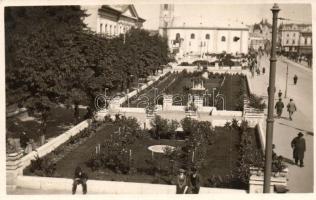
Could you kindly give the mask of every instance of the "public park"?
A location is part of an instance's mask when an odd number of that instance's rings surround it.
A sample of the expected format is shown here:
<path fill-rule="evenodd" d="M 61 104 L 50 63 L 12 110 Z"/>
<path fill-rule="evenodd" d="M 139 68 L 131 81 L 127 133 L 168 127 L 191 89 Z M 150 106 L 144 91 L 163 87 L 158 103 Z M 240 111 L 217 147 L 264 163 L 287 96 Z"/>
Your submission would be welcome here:
<path fill-rule="evenodd" d="M 189 21 L 179 17 L 188 9 L 188 5 L 159 4 L 155 5 L 117 5 L 106 5 L 5 7 L 4 17 L 5 21 L 6 113 L 6 190 L 8 195 L 33 194 L 185 194 L 308 193 L 313 192 L 313 95 L 311 25 L 307 18 L 305 23 L 283 23 L 285 18 L 301 17 L 300 13 L 293 15 L 294 4 L 268 4 L 259 6 L 270 18 L 246 23 L 239 21 L 222 20 L 220 23 L 205 14 L 221 5 L 195 5 L 191 8 L 200 8 L 204 16 L 189 15 Z M 143 9 L 156 13 L 159 23 L 157 30 L 148 28 L 152 19 Z M 240 12 L 246 9 L 245 5 L 236 5 L 228 9 Z M 298 4 L 307 13 L 311 12 L 311 6 Z"/>

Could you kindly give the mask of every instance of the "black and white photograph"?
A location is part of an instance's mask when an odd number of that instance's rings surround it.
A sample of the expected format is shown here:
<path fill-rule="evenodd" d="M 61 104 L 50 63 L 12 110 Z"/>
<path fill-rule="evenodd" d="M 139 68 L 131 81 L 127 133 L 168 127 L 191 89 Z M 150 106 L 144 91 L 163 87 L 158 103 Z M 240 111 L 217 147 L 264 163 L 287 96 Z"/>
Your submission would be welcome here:
<path fill-rule="evenodd" d="M 107 195 L 152 195 L 167 194 L 191 196 L 220 194 L 239 195 L 271 193 L 314 193 L 313 42 L 313 4 L 309 1 L 247 1 L 243 2 L 223 1 L 136 1 L 117 2 L 113 1 L 51 1 L 47 4 L 26 1 L 14 3 L 5 0 L 0 3 L 3 10 L 3 39 L 0 43 L 4 58 L 0 58 L 3 81 L 2 138 L 5 154 L 2 164 L 6 174 L 4 193 L 9 197 L 25 195 L 61 195 L 76 196 L 100 194 Z"/>

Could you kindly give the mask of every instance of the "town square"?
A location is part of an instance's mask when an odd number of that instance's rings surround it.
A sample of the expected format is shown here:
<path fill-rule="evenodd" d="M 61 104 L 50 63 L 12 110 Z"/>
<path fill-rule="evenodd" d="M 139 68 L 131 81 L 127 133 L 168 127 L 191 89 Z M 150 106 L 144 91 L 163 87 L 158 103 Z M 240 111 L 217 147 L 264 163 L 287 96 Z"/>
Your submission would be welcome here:
<path fill-rule="evenodd" d="M 163 4 L 133 4 L 105 4 L 14 6 L 4 3 L 5 105 L 6 194 L 11 195 L 65 194 L 72 195 L 107 194 L 237 194 L 272 193 L 314 193 L 313 69 L 312 7 L 309 3 L 223 4 L 180 4 L 167 2 Z"/>

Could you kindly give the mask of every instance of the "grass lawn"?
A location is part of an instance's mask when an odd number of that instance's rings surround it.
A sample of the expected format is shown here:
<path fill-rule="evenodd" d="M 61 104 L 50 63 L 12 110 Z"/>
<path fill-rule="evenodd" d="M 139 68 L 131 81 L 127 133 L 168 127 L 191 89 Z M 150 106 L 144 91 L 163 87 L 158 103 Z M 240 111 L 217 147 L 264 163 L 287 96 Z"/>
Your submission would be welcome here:
<path fill-rule="evenodd" d="M 225 102 L 226 108 L 225 110 L 232 110 L 236 111 L 241 110 L 240 106 L 237 105 L 240 103 L 240 94 L 241 84 L 246 85 L 246 80 L 241 77 L 243 76 L 239 75 L 231 75 L 226 77 L 225 81 L 221 89 L 220 93 L 224 95 L 226 103 Z"/>
<path fill-rule="evenodd" d="M 99 129 L 96 134 L 69 152 L 65 154 L 65 156 L 57 162 L 57 169 L 56 176 L 59 177 L 73 178 L 74 169 L 79 165 L 87 172 L 90 179 L 134 182 L 170 184 L 167 177 L 162 174 L 158 175 L 158 177 L 152 174 L 152 166 L 146 162 L 146 160 L 150 161 L 152 158 L 152 153 L 148 149 L 149 146 L 159 144 L 163 144 L 170 145 L 175 147 L 184 145 L 184 141 L 178 140 L 158 140 L 147 137 L 140 139 L 138 139 L 132 147 L 132 156 L 135 161 L 135 166 L 137 170 L 136 174 L 131 175 L 127 174 L 118 174 L 108 169 L 93 171 L 85 164 L 94 153 L 96 145 L 102 143 L 109 137 L 110 133 L 118 130 L 113 124 L 108 124 Z M 204 165 L 200 168 L 200 172 L 202 179 L 202 186 L 207 186 L 209 178 L 214 175 L 219 175 L 223 177 L 230 174 L 232 170 L 236 167 L 236 163 L 239 157 L 238 145 L 240 141 L 240 136 L 238 131 L 234 130 L 228 130 L 222 127 L 216 127 L 215 143 L 207 146 L 207 157 Z M 171 166 L 168 160 L 161 154 L 155 153 L 153 157 L 159 161 L 159 169 L 165 169 Z M 253 144 L 258 144 L 254 129 L 250 129 L 250 133 L 252 136 Z M 30 174 L 30 172 L 26 169 L 24 174 Z M 58 148 L 65 148 L 66 145 L 64 145 Z"/>
<path fill-rule="evenodd" d="M 147 98 L 138 98 L 144 96 L 148 97 L 149 101 L 153 102 L 154 97 L 165 92 L 174 96 L 178 96 L 179 97 L 174 99 L 174 105 L 187 105 L 188 99 L 188 95 L 187 91 L 183 91 L 185 87 L 192 88 L 191 75 L 184 76 L 184 73 L 180 73 L 178 74 L 173 74 L 155 84 L 129 100 L 130 104 L 129 103 L 130 107 L 145 107 Z M 243 108 L 239 106 L 240 100 L 239 98 L 240 94 L 241 82 L 245 81 L 241 75 L 230 75 L 210 74 L 208 79 L 204 79 L 204 86 L 207 90 L 209 94 L 213 94 L 213 89 L 215 88 L 214 94 L 217 95 L 219 90 L 219 94 L 222 94 L 225 98 L 225 110 L 230 110 L 237 111 Z M 204 96 L 204 101 L 203 105 L 208 106 L 214 106 L 213 98 L 209 96 Z M 194 91 L 190 90 L 189 94 L 197 94 L 201 95 L 205 94 L 205 91 Z M 222 103 L 219 99 L 216 108 L 222 110 Z M 222 81 L 224 76 L 226 76 L 223 86 L 220 89 L 220 85 Z M 162 104 L 162 98 L 160 98 L 157 104 Z M 128 106 L 126 101 L 123 105 L 124 107 Z M 158 92 L 155 92 L 154 87 L 158 88 Z"/>
<path fill-rule="evenodd" d="M 162 79 L 157 81 L 150 86 L 144 90 L 143 90 L 137 95 L 129 99 L 129 106 L 132 107 L 140 107 L 144 108 L 146 105 L 146 103 L 139 103 L 146 101 L 146 98 L 140 98 L 140 99 L 138 98 L 144 96 L 148 97 L 149 102 L 154 102 L 154 98 L 163 93 L 165 88 L 167 88 L 170 83 L 172 83 L 177 76 L 178 75 L 174 73 L 170 73 L 170 74 L 166 76 Z M 127 102 L 126 102 L 121 106 L 126 107 L 128 107 Z M 160 99 L 160 101 L 157 99 L 160 105 L 161 103 L 162 105 L 162 99 Z M 156 88 L 158 89 L 156 92 L 154 88 Z"/>
<path fill-rule="evenodd" d="M 74 125 L 74 109 L 69 109 L 58 107 L 52 109 L 51 114 L 49 117 L 48 122 L 46 134 L 46 138 L 55 137 L 68 130 Z M 40 135 L 40 125 L 39 121 L 35 118 L 35 119 L 30 118 L 30 119 L 25 121 L 21 119 L 24 114 L 20 114 L 15 116 L 6 118 L 6 137 L 9 138 L 9 137 L 18 138 L 23 131 L 26 132 L 29 137 L 37 141 Z M 79 109 L 80 117 L 80 121 L 82 121 L 83 117 L 86 113 L 86 109 Z"/>

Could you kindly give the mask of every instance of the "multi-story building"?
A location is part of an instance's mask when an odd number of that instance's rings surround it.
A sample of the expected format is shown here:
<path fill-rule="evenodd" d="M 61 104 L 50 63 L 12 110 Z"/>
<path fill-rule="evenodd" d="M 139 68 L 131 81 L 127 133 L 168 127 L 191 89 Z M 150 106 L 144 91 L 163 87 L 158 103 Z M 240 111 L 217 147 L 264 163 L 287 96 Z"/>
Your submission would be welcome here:
<path fill-rule="evenodd" d="M 82 6 L 82 10 L 86 10 L 87 17 L 85 17 L 84 22 L 91 31 L 104 35 L 108 37 L 114 37 L 125 33 L 133 27 L 137 28 L 141 28 L 145 20 L 139 17 L 134 6 L 132 5 L 102 5 L 100 6 Z"/>
<path fill-rule="evenodd" d="M 201 17 L 197 18 L 191 16 L 185 20 L 185 16 L 176 16 L 174 12 L 174 5 L 169 4 L 165 4 L 160 6 L 160 22 L 159 33 L 168 39 L 168 42 L 171 52 L 179 52 L 180 55 L 200 55 L 202 56 L 207 53 L 221 53 L 225 51 L 227 53 L 248 53 L 248 27 L 242 23 L 235 21 L 224 22 L 223 20 L 216 21 L 215 19 L 209 20 L 202 19 Z"/>
<path fill-rule="evenodd" d="M 279 44 L 281 48 L 281 52 L 286 54 L 290 53 L 299 55 L 302 54 L 312 54 L 312 28 L 311 24 L 281 24 L 279 28 Z"/>
<path fill-rule="evenodd" d="M 249 36 L 250 34 L 249 41 L 249 48 L 251 48 L 255 50 L 257 50 L 260 48 L 263 50 L 268 50 L 267 47 L 270 42 L 272 38 L 272 25 L 265 19 L 266 20 L 262 20 L 260 23 L 249 26 Z"/>

